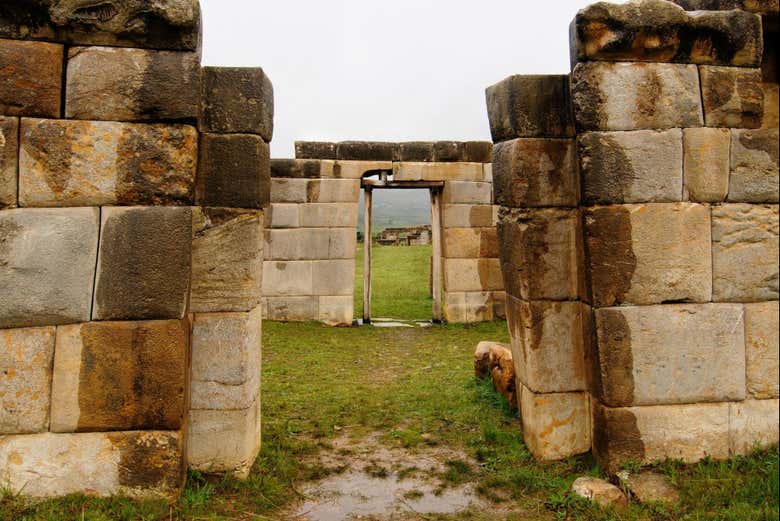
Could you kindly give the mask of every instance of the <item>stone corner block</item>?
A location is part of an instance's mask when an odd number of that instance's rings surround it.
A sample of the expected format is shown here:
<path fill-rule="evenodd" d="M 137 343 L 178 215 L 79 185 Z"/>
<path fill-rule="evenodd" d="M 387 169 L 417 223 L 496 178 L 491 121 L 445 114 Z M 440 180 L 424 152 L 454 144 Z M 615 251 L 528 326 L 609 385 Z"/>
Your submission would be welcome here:
<path fill-rule="evenodd" d="M 583 392 L 569 393 L 537 394 L 520 385 L 520 406 L 524 441 L 535 458 L 543 461 L 558 460 L 587 452 L 591 449 L 591 434 L 590 401 L 588 394 Z"/>
<path fill-rule="evenodd" d="M 271 197 L 270 168 L 270 146 L 258 136 L 247 134 L 202 134 L 200 141 L 200 161 L 195 193 L 196 204 L 207 206 L 263 209 L 269 205 Z"/>
<path fill-rule="evenodd" d="M 274 100 L 272 83 L 261 68 L 221 67 L 203 67 L 201 82 L 201 111 L 199 122 L 201 132 L 222 133 L 243 133 L 260 135 L 266 143 L 271 141 L 273 132 Z"/>
<path fill-rule="evenodd" d="M 0 114 L 12 116 L 60 117 L 61 106 L 62 72 L 64 56 L 64 47 L 59 44 L 40 42 L 0 39 Z"/>

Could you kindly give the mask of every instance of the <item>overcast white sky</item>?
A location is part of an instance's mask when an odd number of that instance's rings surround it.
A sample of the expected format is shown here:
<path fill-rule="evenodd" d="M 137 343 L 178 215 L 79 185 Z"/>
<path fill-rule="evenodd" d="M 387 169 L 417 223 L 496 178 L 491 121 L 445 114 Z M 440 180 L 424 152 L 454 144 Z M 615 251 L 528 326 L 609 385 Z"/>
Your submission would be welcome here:
<path fill-rule="evenodd" d="M 437 140 L 490 139 L 483 89 L 511 74 L 564 73 L 569 71 L 568 26 L 577 11 L 594 0 L 273 0 L 201 0 L 204 24 L 204 64 L 227 66 L 261 66 L 274 84 L 275 101 L 275 125 L 271 157 L 294 157 L 294 140 Z"/>

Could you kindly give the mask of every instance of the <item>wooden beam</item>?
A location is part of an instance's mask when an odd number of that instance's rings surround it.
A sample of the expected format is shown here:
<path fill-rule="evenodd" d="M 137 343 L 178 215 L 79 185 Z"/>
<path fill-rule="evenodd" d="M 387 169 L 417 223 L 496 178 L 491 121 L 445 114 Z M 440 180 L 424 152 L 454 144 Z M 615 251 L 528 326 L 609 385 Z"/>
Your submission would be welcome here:
<path fill-rule="evenodd" d="M 441 217 L 441 191 L 437 189 L 430 189 L 431 205 L 431 229 L 432 251 L 433 262 L 432 263 L 432 292 L 433 306 L 432 313 L 434 322 L 439 323 L 442 321 L 442 244 Z"/>
<path fill-rule="evenodd" d="M 364 194 L 364 257 L 363 284 L 363 324 L 369 324 L 371 320 L 371 263 L 372 241 L 372 191 L 370 187 L 366 187 Z"/>

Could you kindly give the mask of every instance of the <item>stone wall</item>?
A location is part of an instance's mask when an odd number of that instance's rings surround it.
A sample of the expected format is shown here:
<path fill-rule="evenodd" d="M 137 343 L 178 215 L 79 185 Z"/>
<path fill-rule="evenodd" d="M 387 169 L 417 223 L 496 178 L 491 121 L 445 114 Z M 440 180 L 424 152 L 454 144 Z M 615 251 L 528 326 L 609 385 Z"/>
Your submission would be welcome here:
<path fill-rule="evenodd" d="M 35 498 L 77 492 L 172 497 L 180 492 L 186 467 L 245 474 L 259 447 L 260 303 L 263 213 L 268 197 L 268 151 L 273 110 L 271 85 L 260 70 L 201 69 L 199 49 L 200 15 L 197 0 L 178 0 L 139 18 L 138 3 L 107 3 L 98 14 L 73 2 L 4 3 L 0 8 L 0 297 L 0 486 Z M 257 110 L 246 111 L 248 99 Z"/>
<path fill-rule="evenodd" d="M 613 470 L 626 461 L 648 462 L 669 458 L 693 461 L 706 457 L 724 458 L 778 440 L 778 180 L 777 79 L 773 63 L 762 65 L 765 19 L 749 10 L 710 11 L 691 14 L 664 0 L 647 0 L 624 5 L 596 4 L 579 12 L 571 26 L 573 71 L 569 77 L 512 77 L 488 89 L 487 100 L 493 135 L 497 202 L 502 205 L 499 234 L 508 302 L 508 318 L 519 383 L 524 435 L 533 453 L 541 459 L 556 459 L 592 449 L 604 468 Z"/>
<path fill-rule="evenodd" d="M 391 173 L 394 181 L 443 182 L 442 214 L 444 273 L 444 318 L 449 322 L 474 322 L 504 318 L 504 293 L 500 272 L 494 224 L 497 209 L 492 203 L 492 178 L 490 162 L 490 142 L 415 142 L 403 143 L 347 142 L 337 143 L 297 142 L 295 159 L 272 160 L 271 206 L 267 236 L 263 294 L 266 317 L 272 320 L 318 320 L 335 325 L 352 324 L 358 206 L 362 177 L 380 171 Z"/>

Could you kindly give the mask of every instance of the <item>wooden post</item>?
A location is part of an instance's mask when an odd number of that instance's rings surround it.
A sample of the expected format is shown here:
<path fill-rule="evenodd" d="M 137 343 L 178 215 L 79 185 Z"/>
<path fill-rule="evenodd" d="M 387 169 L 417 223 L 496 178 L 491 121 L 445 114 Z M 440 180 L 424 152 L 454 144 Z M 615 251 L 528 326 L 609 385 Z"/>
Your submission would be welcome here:
<path fill-rule="evenodd" d="M 372 189 L 367 187 L 364 191 L 364 259 L 363 282 L 363 324 L 369 324 L 371 320 L 371 262 L 372 240 L 371 220 L 372 214 Z"/>
<path fill-rule="evenodd" d="M 432 266 L 431 270 L 432 282 L 432 293 L 433 303 L 432 307 L 433 321 L 439 324 L 442 320 L 442 253 L 441 210 L 441 191 L 437 189 L 430 189 L 431 203 L 431 232 L 432 254 Z"/>

